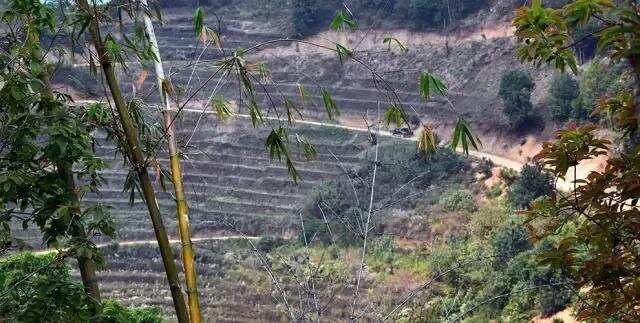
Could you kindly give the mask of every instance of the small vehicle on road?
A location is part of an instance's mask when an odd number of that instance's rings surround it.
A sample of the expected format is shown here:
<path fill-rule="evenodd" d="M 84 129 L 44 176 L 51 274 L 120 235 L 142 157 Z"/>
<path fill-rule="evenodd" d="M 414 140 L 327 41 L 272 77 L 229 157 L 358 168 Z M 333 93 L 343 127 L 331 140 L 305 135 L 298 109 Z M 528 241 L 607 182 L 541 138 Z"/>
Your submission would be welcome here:
<path fill-rule="evenodd" d="M 410 129 L 405 127 L 403 128 L 397 128 L 392 131 L 392 134 L 395 136 L 406 138 L 414 136 L 413 135 L 413 131 Z"/>

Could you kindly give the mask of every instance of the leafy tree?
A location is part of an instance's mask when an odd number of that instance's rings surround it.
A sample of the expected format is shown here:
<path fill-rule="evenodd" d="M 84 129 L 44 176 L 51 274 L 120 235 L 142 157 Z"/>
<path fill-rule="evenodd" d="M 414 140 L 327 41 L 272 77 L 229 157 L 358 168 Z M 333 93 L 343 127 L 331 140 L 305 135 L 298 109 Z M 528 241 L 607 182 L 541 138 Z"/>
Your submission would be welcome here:
<path fill-rule="evenodd" d="M 163 317 L 159 309 L 150 307 L 134 308 L 128 308 L 122 305 L 119 301 L 113 300 L 106 300 L 103 305 L 103 310 L 100 321 L 106 323 L 159 323 L 163 322 Z"/>
<path fill-rule="evenodd" d="M 317 31 L 321 27 L 323 22 L 327 20 L 330 16 L 329 10 L 324 1 L 306 0 L 294 0 L 293 4 L 292 21 L 295 34 L 302 37 L 307 36 Z"/>
<path fill-rule="evenodd" d="M 583 73 L 581 73 L 581 80 L 579 86 L 579 95 L 574 103 L 574 119 L 579 120 L 588 120 L 597 121 L 599 116 L 594 114 L 600 99 L 606 96 L 610 96 L 618 92 L 624 88 L 622 81 L 622 74 L 625 69 L 625 64 L 615 63 L 606 63 L 599 59 L 593 59 L 587 66 Z"/>
<path fill-rule="evenodd" d="M 527 230 L 524 226 L 513 220 L 509 220 L 493 233 L 491 240 L 491 245 L 496 258 L 495 259 L 495 265 L 499 267 L 506 263 L 520 253 L 531 249 L 533 245 Z"/>
<path fill-rule="evenodd" d="M 526 208 L 530 207 L 531 203 L 538 198 L 553 195 L 554 191 L 553 175 L 550 173 L 545 171 L 541 164 L 534 163 L 529 163 L 524 166 L 509 189 L 509 198 L 513 204 L 520 208 Z"/>
<path fill-rule="evenodd" d="M 81 322 L 96 321 L 92 310 L 94 303 L 84 291 L 83 286 L 72 279 L 70 273 L 70 268 L 63 257 L 58 254 L 52 253 L 37 255 L 26 252 L 9 256 L 0 260 L 0 319 L 12 322 Z M 105 300 L 99 321 L 103 322 L 150 323 L 158 323 L 162 321 L 162 316 L 159 310 L 155 308 L 128 308 L 121 305 L 117 300 Z"/>
<path fill-rule="evenodd" d="M 563 71 L 567 66 L 576 72 L 576 59 L 571 50 L 582 39 L 572 39 L 571 32 L 593 20 L 603 25 L 596 34 L 599 52 L 615 62 L 626 61 L 629 65 L 624 69 L 635 78 L 633 92 L 623 89 L 616 96 L 600 98 L 596 112 L 611 115 L 613 130 L 628 138 L 629 147 L 620 154 L 609 157 L 605 170 L 592 173 L 585 179 L 575 183 L 573 193 L 559 193 L 549 198 L 537 201 L 533 210 L 527 214 L 531 223 L 539 222 L 540 226 L 532 226 L 535 236 L 552 236 L 558 240 L 544 256 L 543 261 L 555 267 L 569 267 L 568 275 L 575 283 L 575 288 L 582 291 L 582 302 L 575 304 L 579 319 L 590 319 L 595 321 L 616 320 L 635 323 L 640 320 L 637 305 L 640 301 L 640 289 L 637 244 L 640 238 L 635 220 L 640 216 L 640 210 L 636 205 L 640 195 L 637 184 L 640 173 L 640 151 L 633 138 L 637 136 L 639 113 L 636 107 L 640 102 L 640 12 L 635 1 L 576 0 L 559 9 L 545 8 L 540 0 L 534 0 L 531 4 L 518 10 L 514 23 L 517 37 L 521 44 L 517 55 L 523 60 L 540 64 L 548 62 Z M 556 177 L 563 178 L 570 168 L 575 168 L 582 161 L 606 154 L 611 143 L 597 136 L 597 126 L 588 125 L 581 127 L 572 126 L 557 133 L 554 142 L 545 143 L 542 152 L 537 156 Z M 569 222 L 576 226 L 575 232 L 563 232 Z"/>
<path fill-rule="evenodd" d="M 539 117 L 530 100 L 532 90 L 534 89 L 535 85 L 529 73 L 522 70 L 511 70 L 504 74 L 501 79 L 499 90 L 499 94 L 503 101 L 504 105 L 504 113 L 507 117 L 513 129 L 520 130 L 531 127 L 538 122 Z"/>
<path fill-rule="evenodd" d="M 36 256 L 30 253 L 22 253 L 0 260 L 0 319 L 9 321 L 28 322 L 40 322 L 45 319 L 52 322 L 69 322 L 88 321 L 91 316 L 91 302 L 84 291 L 82 285 L 72 281 L 69 274 L 69 267 L 64 260 L 53 253 L 41 256 Z"/>
<path fill-rule="evenodd" d="M 558 74 L 553 79 L 549 91 L 549 105 L 552 117 L 558 123 L 563 123 L 572 119 L 577 119 L 572 105 L 574 101 L 578 96 L 578 84 L 576 80 L 567 74 Z"/>
<path fill-rule="evenodd" d="M 442 5 L 442 1 L 420 0 L 411 0 L 408 13 L 410 18 L 418 29 L 436 29 L 441 27 L 443 19 L 445 19 Z"/>
<path fill-rule="evenodd" d="M 52 8 L 38 1 L 17 0 L 11 2 L 1 16 L 3 22 L 14 25 L 13 31 L 5 34 L 11 41 L 7 52 L 0 52 L 1 77 L 4 83 L 0 93 L 3 108 L 0 112 L 0 194 L 0 244 L 7 245 L 15 241 L 12 237 L 9 222 L 21 222 L 23 229 L 33 225 L 42 231 L 44 244 L 49 247 L 68 248 L 66 254 L 77 258 L 84 287 L 95 303 L 94 311 L 99 312 L 100 295 L 95 272 L 102 259 L 92 239 L 93 235 L 102 234 L 112 237 L 115 233 L 114 224 L 105 206 L 98 204 L 81 209 L 80 200 L 84 192 L 93 191 L 101 184 L 98 172 L 106 165 L 93 153 L 91 131 L 108 124 L 108 114 L 98 105 L 75 108 L 68 106 L 69 96 L 64 93 L 54 92 L 51 83 L 53 69 L 45 59 L 44 49 L 39 36 L 56 30 L 56 17 Z"/>
<path fill-rule="evenodd" d="M 439 202 L 440 206 L 447 212 L 460 212 L 458 211 L 472 212 L 476 210 L 477 208 L 474 197 L 470 191 L 455 188 L 449 190 L 442 195 Z"/>

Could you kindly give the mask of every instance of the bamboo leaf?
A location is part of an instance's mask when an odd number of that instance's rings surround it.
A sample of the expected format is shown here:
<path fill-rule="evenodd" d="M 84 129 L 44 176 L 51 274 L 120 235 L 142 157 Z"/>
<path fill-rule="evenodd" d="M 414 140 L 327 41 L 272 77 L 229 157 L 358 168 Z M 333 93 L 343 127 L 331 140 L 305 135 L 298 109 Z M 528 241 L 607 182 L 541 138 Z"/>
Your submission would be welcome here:
<path fill-rule="evenodd" d="M 304 86 L 301 84 L 299 84 L 297 85 L 300 99 L 300 101 L 304 106 L 304 104 L 306 101 L 306 94 Z"/>
<path fill-rule="evenodd" d="M 204 10 L 201 8 L 203 7 L 199 7 L 195 10 L 193 20 L 195 35 L 197 37 L 201 37 L 201 34 L 203 34 L 204 16 Z"/>
<path fill-rule="evenodd" d="M 226 101 L 222 95 L 215 95 L 211 100 L 211 104 L 219 120 L 227 120 L 232 114 L 231 110 L 230 110 L 228 101 Z"/>
<path fill-rule="evenodd" d="M 162 89 L 164 94 L 170 97 L 172 97 L 175 95 L 175 91 L 172 83 L 168 78 L 164 78 L 162 81 Z"/>
<path fill-rule="evenodd" d="M 283 106 L 284 106 L 288 121 L 289 124 L 292 124 L 294 115 L 294 113 L 298 115 L 302 119 L 302 115 L 299 108 L 295 105 L 295 103 L 288 98 L 284 98 Z"/>
<path fill-rule="evenodd" d="M 296 184 L 301 178 L 294 165 L 290 157 L 288 149 L 286 144 L 288 141 L 288 134 L 285 128 L 280 127 L 277 129 L 272 129 L 271 133 L 267 137 L 265 146 L 269 152 L 271 159 L 277 159 L 281 161 L 284 159 L 288 172 Z"/>
<path fill-rule="evenodd" d="M 299 149 L 306 160 L 315 160 L 317 157 L 317 151 L 315 147 L 302 135 L 296 134 L 296 140 L 298 144 Z"/>
<path fill-rule="evenodd" d="M 357 23 L 353 20 L 351 15 L 344 9 L 339 9 L 336 13 L 330 25 L 332 29 L 337 31 L 347 29 L 353 30 L 357 29 Z"/>
<path fill-rule="evenodd" d="M 451 147 L 454 151 L 460 146 L 462 146 L 462 149 L 465 155 L 469 156 L 469 144 L 477 151 L 481 145 L 480 139 L 472 133 L 471 126 L 463 118 L 459 118 L 453 133 L 453 138 L 451 143 Z"/>
<path fill-rule="evenodd" d="M 385 123 L 387 127 L 391 124 L 395 124 L 397 128 L 401 126 L 402 124 L 406 122 L 406 117 L 403 109 L 395 104 L 390 106 L 389 107 L 385 112 L 384 117 Z"/>
<path fill-rule="evenodd" d="M 409 51 L 409 49 L 396 38 L 392 37 L 385 37 L 383 40 L 383 44 L 388 44 L 390 50 L 391 48 L 391 44 L 394 43 L 398 46 L 401 52 L 405 53 Z"/>
<path fill-rule="evenodd" d="M 341 64 L 346 60 L 353 55 L 353 52 L 347 48 L 339 44 L 336 44 L 336 51 L 339 57 Z"/>
<path fill-rule="evenodd" d="M 252 125 L 255 127 L 264 123 L 264 118 L 262 112 L 263 111 L 259 108 L 255 99 L 250 99 L 248 104 L 250 117 L 252 122 Z"/>
<path fill-rule="evenodd" d="M 138 77 L 135 82 L 135 87 L 138 89 L 142 88 L 142 86 L 144 83 L 148 75 L 148 71 L 144 69 L 143 69 Z"/>
<path fill-rule="evenodd" d="M 326 111 L 330 120 L 333 120 L 334 117 L 340 115 L 340 111 L 339 109 L 332 98 L 329 92 L 323 89 L 322 92 L 323 101 L 325 106 Z"/>
<path fill-rule="evenodd" d="M 428 72 L 423 72 L 420 78 L 419 89 L 420 94 L 425 100 L 429 100 L 432 94 L 445 95 L 447 90 L 447 86 L 439 77 Z"/>
<path fill-rule="evenodd" d="M 437 151 L 437 136 L 433 128 L 425 124 L 421 133 L 418 140 L 418 149 L 424 153 L 426 158 Z"/>

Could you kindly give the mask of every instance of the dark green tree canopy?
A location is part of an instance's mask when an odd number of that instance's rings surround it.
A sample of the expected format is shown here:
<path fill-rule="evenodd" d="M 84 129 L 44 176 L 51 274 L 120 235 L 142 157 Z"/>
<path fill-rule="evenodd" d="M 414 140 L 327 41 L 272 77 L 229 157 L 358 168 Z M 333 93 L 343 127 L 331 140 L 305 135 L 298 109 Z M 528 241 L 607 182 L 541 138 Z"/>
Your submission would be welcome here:
<path fill-rule="evenodd" d="M 577 119 L 576 111 L 573 106 L 574 102 L 578 97 L 579 94 L 578 83 L 574 78 L 567 74 L 562 73 L 555 76 L 552 81 L 549 91 L 549 105 L 551 114 L 554 120 L 558 123 L 563 123 L 572 119 Z"/>

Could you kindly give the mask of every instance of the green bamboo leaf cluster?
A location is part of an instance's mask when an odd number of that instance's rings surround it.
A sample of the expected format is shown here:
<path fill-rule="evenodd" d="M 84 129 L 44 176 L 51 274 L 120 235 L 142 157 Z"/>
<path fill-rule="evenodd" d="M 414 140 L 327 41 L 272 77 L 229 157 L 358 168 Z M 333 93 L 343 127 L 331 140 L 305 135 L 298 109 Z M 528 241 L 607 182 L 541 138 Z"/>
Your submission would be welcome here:
<path fill-rule="evenodd" d="M 455 150 L 460 146 L 467 157 L 469 154 L 469 144 L 477 151 L 481 145 L 481 141 L 477 136 L 473 134 L 471 127 L 465 119 L 459 118 L 455 127 L 451 144 L 451 148 Z"/>
<path fill-rule="evenodd" d="M 316 149 L 314 145 L 309 142 L 307 138 L 302 135 L 298 134 L 296 134 L 296 141 L 298 145 L 301 155 L 308 161 L 317 159 L 318 154 Z"/>
<path fill-rule="evenodd" d="M 225 100 L 223 96 L 221 95 L 216 95 L 211 99 L 210 103 L 213 108 L 218 119 L 223 121 L 229 119 L 232 115 L 232 113 L 229 106 L 229 102 Z"/>
<path fill-rule="evenodd" d="M 353 56 L 354 53 L 351 50 L 340 44 L 336 44 L 336 52 L 341 63 L 344 63 L 348 58 Z"/>
<path fill-rule="evenodd" d="M 405 124 L 407 119 L 406 117 L 404 109 L 403 109 L 399 106 L 394 104 L 389 107 L 388 108 L 385 112 L 384 117 L 385 124 L 387 127 L 391 124 L 393 124 L 397 127 L 400 127 L 404 122 Z"/>
<path fill-rule="evenodd" d="M 437 76 L 431 73 L 427 72 L 423 72 L 420 77 L 419 84 L 419 94 L 426 100 L 430 100 L 431 96 L 435 94 L 444 96 L 447 91 L 447 87 L 443 80 Z"/>
<path fill-rule="evenodd" d="M 338 31 L 348 29 L 353 30 L 357 29 L 357 21 L 353 20 L 351 14 L 344 9 L 339 9 L 336 13 L 333 18 L 330 25 L 331 29 Z"/>
<path fill-rule="evenodd" d="M 300 118 L 302 118 L 301 107 L 299 107 L 290 99 L 285 97 L 283 101 L 283 105 L 287 116 L 288 123 L 292 125 L 294 117 L 296 114 Z"/>
<path fill-rule="evenodd" d="M 291 159 L 287 145 L 289 141 L 287 129 L 280 127 L 276 129 L 272 129 L 271 133 L 267 137 L 265 146 L 269 152 L 271 159 L 277 159 L 280 161 L 285 160 L 286 167 L 288 172 L 296 184 L 301 178 L 293 163 Z"/>
<path fill-rule="evenodd" d="M 335 119 L 333 118 L 340 115 L 340 111 L 338 107 L 328 91 L 323 89 L 321 92 L 325 108 L 326 111 L 329 119 L 332 120 Z"/>

